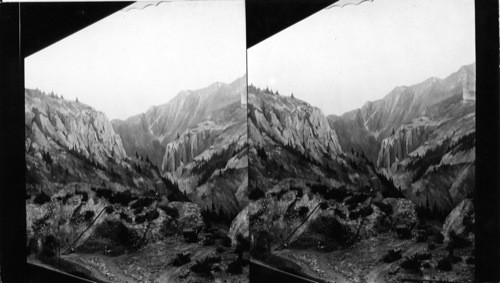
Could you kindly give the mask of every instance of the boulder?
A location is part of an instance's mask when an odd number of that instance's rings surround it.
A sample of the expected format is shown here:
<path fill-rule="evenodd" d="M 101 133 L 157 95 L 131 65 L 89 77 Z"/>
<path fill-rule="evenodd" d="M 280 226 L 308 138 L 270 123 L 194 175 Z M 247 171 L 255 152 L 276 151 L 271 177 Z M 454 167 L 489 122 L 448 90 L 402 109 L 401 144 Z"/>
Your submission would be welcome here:
<path fill-rule="evenodd" d="M 416 205 L 411 201 L 407 199 L 403 198 L 387 198 L 383 200 L 383 203 L 390 205 L 392 208 L 391 222 L 394 228 L 400 225 L 404 225 L 411 229 L 418 223 L 418 220 L 416 210 Z"/>
<path fill-rule="evenodd" d="M 455 235 L 460 237 L 472 239 L 473 235 L 472 236 L 474 221 L 474 207 L 473 203 L 471 199 L 465 199 L 453 209 L 446 218 L 442 228 L 442 232 L 445 237 L 445 242 L 450 242 L 450 233 L 453 231 Z"/>
<path fill-rule="evenodd" d="M 250 237 L 249 236 L 249 220 L 248 216 L 249 206 L 247 206 L 238 214 L 232 222 L 230 228 L 228 237 L 229 236 L 233 245 L 237 244 L 237 235 L 240 234 L 246 238 Z"/>
<path fill-rule="evenodd" d="M 176 221 L 178 225 L 177 226 L 180 231 L 187 228 L 192 229 L 199 231 L 204 225 L 203 219 L 201 214 L 201 210 L 199 206 L 191 202 L 179 202 L 175 201 L 169 203 L 168 206 L 175 209 L 179 212 L 179 216 Z"/>

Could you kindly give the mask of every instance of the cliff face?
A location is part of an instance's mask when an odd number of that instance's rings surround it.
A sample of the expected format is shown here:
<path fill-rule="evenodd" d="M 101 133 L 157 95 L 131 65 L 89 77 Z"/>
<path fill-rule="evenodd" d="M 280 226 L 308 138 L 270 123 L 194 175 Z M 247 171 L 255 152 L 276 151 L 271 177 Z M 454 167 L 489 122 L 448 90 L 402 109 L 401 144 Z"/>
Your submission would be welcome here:
<path fill-rule="evenodd" d="M 382 141 L 377 161 L 377 167 L 390 167 L 391 165 L 404 159 L 412 152 L 427 141 L 431 133 L 437 126 L 437 124 L 424 117 L 414 120 L 411 124 L 403 125 L 392 135 Z"/>
<path fill-rule="evenodd" d="M 248 120 L 249 136 L 249 158 L 250 162 L 249 173 L 249 189 L 251 198 L 259 198 L 267 191 L 283 180 L 301 179 L 320 183 L 327 187 L 336 188 L 343 187 L 355 191 L 370 185 L 370 180 L 377 177 L 373 166 L 361 155 L 342 150 L 335 131 L 331 129 L 326 118 L 319 109 L 297 99 L 267 92 L 252 86 L 249 89 Z"/>
<path fill-rule="evenodd" d="M 475 63 L 462 67 L 456 72 L 444 79 L 432 78 L 418 84 L 410 86 L 401 86 L 397 87 L 383 98 L 379 100 L 367 102 L 359 109 L 347 112 L 340 116 L 329 115 L 328 119 L 331 127 L 337 132 L 341 146 L 346 150 L 352 148 L 357 151 L 363 151 L 373 162 L 377 161 L 379 149 L 381 142 L 401 126 L 411 123 L 415 119 L 423 116 L 428 117 L 434 108 L 441 103 L 457 95 L 461 96 L 463 101 L 475 101 Z"/>
<path fill-rule="evenodd" d="M 256 127 L 260 134 L 252 137 L 251 142 L 254 144 L 260 144 L 264 143 L 261 137 L 265 135 L 272 139 L 278 143 L 294 149 L 302 154 L 320 162 L 324 155 L 335 155 L 342 152 L 335 131 L 331 130 L 327 121 L 321 110 L 297 99 L 256 91 L 255 93 L 249 92 L 249 117 L 252 125 Z"/>
<path fill-rule="evenodd" d="M 162 171 L 178 182 L 180 188 L 187 193 L 190 199 L 203 208 L 209 210 L 215 209 L 217 213 L 221 208 L 227 216 L 234 217 L 248 203 L 247 192 L 248 183 L 247 132 L 246 114 L 247 110 L 246 105 L 239 100 L 209 114 L 205 120 L 181 133 L 175 140 L 167 144 L 162 164 Z"/>
<path fill-rule="evenodd" d="M 174 171 L 178 168 L 187 164 L 200 154 L 211 146 L 216 136 L 222 129 L 222 127 L 210 121 L 202 122 L 195 128 L 186 130 L 178 139 L 168 144 L 166 148 L 162 166 L 162 171 Z"/>
<path fill-rule="evenodd" d="M 122 145 L 121 138 L 115 133 L 111 124 L 104 113 L 97 111 L 91 107 L 79 102 L 66 100 L 42 93 L 41 91 L 27 89 L 25 93 L 25 129 L 26 137 L 25 142 L 27 173 L 27 194 L 37 194 L 41 190 L 50 195 L 66 188 L 68 183 L 82 183 L 100 185 L 105 184 L 116 189 L 121 190 L 126 187 L 144 191 L 154 188 L 154 183 L 160 179 L 155 167 L 148 163 L 132 157 L 128 157 Z"/>
<path fill-rule="evenodd" d="M 122 137 L 125 149 L 130 156 L 137 152 L 142 155 L 147 156 L 159 166 L 161 166 L 164 158 L 165 148 L 167 144 L 173 141 L 186 130 L 208 119 L 211 114 L 235 102 L 241 102 L 246 92 L 246 77 L 244 76 L 228 84 L 217 82 L 205 88 L 193 91 L 189 90 L 181 92 L 166 104 L 150 108 L 147 112 L 131 117 L 124 121 L 114 120 L 113 125 L 118 134 Z"/>
<path fill-rule="evenodd" d="M 114 132 L 113 128 L 104 113 L 96 111 L 90 107 L 81 103 L 59 99 L 47 96 L 36 90 L 25 90 L 25 114 L 26 144 L 26 150 L 32 150 L 39 152 L 44 150 L 47 151 L 53 148 L 59 148 L 67 150 L 73 150 L 94 161 L 105 166 L 109 158 L 116 162 L 118 162 L 126 157 L 120 137 Z"/>

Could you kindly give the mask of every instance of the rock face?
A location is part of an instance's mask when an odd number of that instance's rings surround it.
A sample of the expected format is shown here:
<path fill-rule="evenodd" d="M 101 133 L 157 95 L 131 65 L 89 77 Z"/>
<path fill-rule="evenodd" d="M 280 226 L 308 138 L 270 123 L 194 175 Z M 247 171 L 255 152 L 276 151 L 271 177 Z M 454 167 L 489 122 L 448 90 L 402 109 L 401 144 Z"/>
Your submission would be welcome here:
<path fill-rule="evenodd" d="M 420 117 L 420 118 L 413 120 L 412 123 L 401 126 L 394 134 L 382 141 L 377 161 L 377 166 L 386 168 L 397 162 L 401 161 L 407 157 L 412 152 L 427 141 L 432 131 L 437 127 L 437 123 L 434 122 L 425 117 Z"/>
<path fill-rule="evenodd" d="M 399 188 L 422 209 L 443 215 L 447 215 L 455 205 L 470 195 L 474 187 L 472 180 L 474 173 L 475 145 L 475 63 L 462 67 L 456 72 L 444 79 L 431 78 L 421 83 L 407 87 L 397 87 L 381 100 L 366 103 L 363 107 L 340 116 L 329 116 L 330 125 L 338 132 L 341 146 L 364 152 L 394 183 Z M 377 154 L 372 154 L 377 147 Z"/>
<path fill-rule="evenodd" d="M 250 233 L 249 220 L 248 215 L 250 208 L 253 205 L 248 205 L 238 214 L 232 222 L 230 226 L 230 228 L 228 236 L 230 237 L 233 244 L 234 246 L 237 242 L 237 238 L 238 234 L 240 234 L 245 237 L 248 238 Z"/>
<path fill-rule="evenodd" d="M 83 103 L 75 102 L 48 96 L 37 90 L 31 90 L 27 89 L 25 92 L 25 114 L 26 144 L 27 150 L 41 151 L 56 147 L 75 151 L 92 160 L 104 166 L 110 157 L 113 161 L 118 162 L 126 157 L 126 154 L 119 136 L 115 133 L 111 124 L 106 117 L 104 113 L 96 111 Z"/>
<path fill-rule="evenodd" d="M 207 121 L 199 124 L 195 128 L 186 130 L 179 138 L 167 145 L 162 165 L 162 170 L 171 172 L 176 170 L 178 168 L 187 164 L 211 146 L 219 132 L 223 129 L 223 126 L 217 124 L 211 121 Z"/>
<path fill-rule="evenodd" d="M 185 131 L 175 140 L 167 145 L 162 166 L 162 170 L 174 178 L 179 183 L 179 187 L 196 203 L 205 209 L 218 211 L 222 208 L 225 214 L 234 217 L 248 204 L 247 190 L 248 184 L 248 160 L 246 144 L 247 140 L 246 105 L 242 105 L 238 101 L 214 112 L 204 121 Z"/>
<path fill-rule="evenodd" d="M 461 237 L 469 238 L 473 232 L 473 227 L 475 219 L 474 211 L 474 207 L 473 203 L 470 198 L 465 199 L 453 209 L 447 217 L 443 225 L 442 232 L 445 237 L 445 241 L 449 241 L 450 237 L 450 232 L 454 231 L 453 232 L 457 235 Z"/>
<path fill-rule="evenodd" d="M 373 166 L 361 155 L 353 154 L 349 151 L 343 152 L 339 144 L 335 131 L 331 129 L 326 119 L 320 110 L 300 100 L 271 93 L 249 86 L 249 121 L 248 119 L 250 153 L 249 151 L 250 165 L 249 170 L 250 182 L 249 187 L 250 195 L 257 194 L 268 190 L 284 179 L 300 178 L 313 181 L 319 181 L 325 185 L 338 188 L 343 186 L 356 190 L 366 186 L 370 187 L 371 178 L 378 178 Z"/>
<path fill-rule="evenodd" d="M 160 167 L 164 158 L 165 148 L 167 144 L 175 140 L 177 136 L 181 134 L 186 130 L 208 119 L 212 113 L 225 107 L 230 104 L 237 102 L 241 103 L 242 99 L 246 92 L 246 77 L 244 76 L 229 84 L 217 82 L 205 88 L 193 91 L 187 90 L 181 92 L 166 104 L 152 107 L 145 113 L 131 117 L 124 121 L 117 120 L 113 120 L 113 125 L 116 131 L 121 137 L 123 141 L 125 149 L 129 155 L 134 155 L 137 151 L 139 155 L 147 156 Z"/>
<path fill-rule="evenodd" d="M 122 144 L 120 136 L 115 133 L 111 124 L 104 114 L 82 103 L 65 100 L 54 95 L 47 95 L 37 90 L 25 90 L 25 132 L 27 193 L 31 195 L 38 194 L 42 190 L 50 195 L 64 189 L 68 183 L 90 183 L 96 185 L 105 184 L 121 191 L 127 187 L 144 191 L 154 188 L 154 183 L 160 179 L 158 172 L 150 163 L 127 156 Z"/>
<path fill-rule="evenodd" d="M 285 145 L 317 161 L 321 162 L 323 155 L 334 155 L 342 152 L 335 131 L 331 130 L 327 121 L 321 110 L 306 103 L 298 99 L 263 92 L 254 88 L 249 88 L 249 117 L 253 127 L 258 129 L 259 135 L 252 136 L 251 142 L 255 144 L 260 144 L 264 142 L 262 136 L 267 136 L 280 144 Z"/>
<path fill-rule="evenodd" d="M 444 79 L 431 78 L 421 83 L 411 86 L 401 86 L 397 87 L 383 98 L 379 100 L 366 103 L 359 109 L 348 112 L 339 117 L 334 115 L 327 116 L 331 126 L 339 136 L 339 141 L 344 150 L 352 148 L 358 151 L 364 151 L 375 163 L 376 161 L 379 144 L 366 142 L 368 140 L 375 140 L 380 144 L 386 138 L 392 135 L 393 131 L 417 118 L 428 115 L 429 109 L 442 102 L 458 94 L 462 101 L 475 101 L 475 63 L 462 67 L 456 72 Z"/>

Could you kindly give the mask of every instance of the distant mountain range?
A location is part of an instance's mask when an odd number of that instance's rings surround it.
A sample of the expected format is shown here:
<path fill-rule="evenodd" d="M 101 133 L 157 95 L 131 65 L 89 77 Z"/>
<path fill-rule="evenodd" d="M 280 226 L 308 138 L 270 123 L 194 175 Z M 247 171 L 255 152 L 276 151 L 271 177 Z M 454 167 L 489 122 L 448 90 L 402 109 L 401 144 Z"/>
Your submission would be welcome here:
<path fill-rule="evenodd" d="M 397 87 L 382 99 L 365 103 L 362 107 L 339 116 L 325 116 L 318 108 L 296 98 L 285 96 L 253 86 L 248 87 L 249 169 L 249 197 L 252 201 L 244 211 L 248 211 L 250 221 L 238 216 L 233 224 L 236 228 L 250 226 L 256 249 L 263 251 L 282 248 L 282 243 L 294 245 L 299 248 L 316 248 L 318 244 L 335 247 L 354 241 L 358 238 L 368 238 L 395 229 L 398 224 L 409 225 L 411 230 L 417 223 L 417 217 L 441 221 L 464 200 L 471 197 L 474 190 L 475 163 L 475 64 L 464 66 L 444 79 L 432 78 L 410 87 Z M 362 215 L 367 221 L 361 226 L 358 221 Z"/>
<path fill-rule="evenodd" d="M 196 126 L 200 122 L 211 119 L 210 115 L 216 111 L 230 104 L 241 101 L 241 97 L 245 95 L 246 81 L 246 75 L 228 84 L 217 82 L 205 88 L 193 91 L 189 90 L 182 91 L 165 104 L 158 106 L 154 106 L 144 113 L 133 116 L 125 120 L 111 120 L 115 132 L 119 134 L 122 139 L 125 150 L 129 156 L 137 153 L 141 155 L 148 156 L 155 164 L 162 165 L 167 144 L 173 141 L 180 135 L 189 128 Z"/>
<path fill-rule="evenodd" d="M 362 107 L 339 116 L 331 115 L 327 117 L 330 125 L 337 133 L 341 147 L 346 151 L 351 149 L 363 153 L 380 168 L 413 200 L 420 205 L 447 213 L 466 196 L 471 194 L 473 187 L 475 151 L 475 88 L 476 76 L 475 63 L 462 67 L 456 72 L 443 79 L 431 78 L 410 87 L 401 86 L 396 88 L 380 100 L 365 103 Z"/>

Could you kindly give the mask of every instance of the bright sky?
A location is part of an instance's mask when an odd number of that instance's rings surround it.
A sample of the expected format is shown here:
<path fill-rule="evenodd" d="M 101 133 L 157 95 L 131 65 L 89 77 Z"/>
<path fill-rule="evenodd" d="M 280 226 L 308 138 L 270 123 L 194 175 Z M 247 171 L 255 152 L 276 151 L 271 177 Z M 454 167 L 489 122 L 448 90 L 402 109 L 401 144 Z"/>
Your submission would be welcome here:
<path fill-rule="evenodd" d="M 32 55 L 25 60 L 25 87 L 30 88 L 38 88 L 47 93 L 51 91 L 68 99 L 76 99 L 106 113 L 109 119 L 119 118 L 123 119 L 146 111 L 149 107 L 166 103 L 182 90 L 203 88 L 215 82 L 224 82 L 229 83 L 246 73 L 245 9 L 243 0 L 227 0 L 223 1 L 186 1 L 168 2 L 142 9 L 130 9 L 126 12 L 122 10 Z"/>
<path fill-rule="evenodd" d="M 340 114 L 362 106 L 365 102 L 381 98 L 397 86 L 419 83 L 430 77 L 443 78 L 456 71 L 463 65 L 475 62 L 474 0 L 375 0 L 355 6 L 350 4 L 342 8 L 334 7 L 321 11 L 251 48 L 248 52 L 248 82 L 263 88 L 267 87 L 279 91 L 281 95 L 289 95 L 293 92 L 294 96 L 321 108 L 324 114 Z"/>

